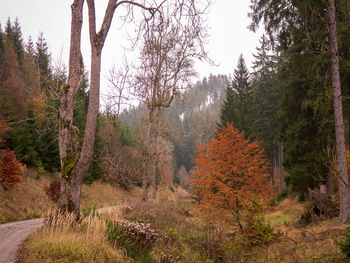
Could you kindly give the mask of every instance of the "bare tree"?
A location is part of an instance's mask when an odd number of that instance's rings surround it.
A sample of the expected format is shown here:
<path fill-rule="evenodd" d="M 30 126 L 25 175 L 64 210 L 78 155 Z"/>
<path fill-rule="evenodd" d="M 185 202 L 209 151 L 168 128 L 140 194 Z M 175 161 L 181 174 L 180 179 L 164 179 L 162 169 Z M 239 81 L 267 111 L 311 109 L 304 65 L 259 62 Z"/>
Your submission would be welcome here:
<path fill-rule="evenodd" d="M 200 10 L 198 9 L 199 1 L 193 0 L 155 0 L 147 2 L 146 0 L 135 1 L 123 0 L 109 0 L 106 9 L 103 21 L 100 30 L 96 32 L 96 17 L 94 0 L 87 0 L 89 21 L 89 30 L 91 50 L 90 84 L 89 97 L 89 103 L 86 124 L 83 141 L 81 149 L 75 149 L 74 136 L 76 129 L 73 125 L 73 115 L 77 92 L 82 78 L 83 70 L 83 61 L 81 53 L 81 35 L 83 19 L 83 10 L 84 0 L 74 0 L 71 7 L 72 11 L 69 64 L 67 84 L 62 85 L 61 90 L 61 98 L 59 128 L 59 143 L 62 174 L 59 206 L 61 210 L 66 210 L 74 212 L 79 216 L 81 189 L 83 179 L 87 172 L 91 159 L 93 150 L 99 106 L 100 84 L 101 56 L 103 47 L 115 12 L 115 10 L 122 6 L 126 7 L 127 14 L 123 17 L 125 21 L 134 21 L 134 7 L 140 8 L 143 18 L 139 24 L 139 34 L 140 36 L 149 30 L 155 17 L 159 14 L 159 7 L 166 2 L 173 2 L 173 17 L 177 19 L 178 24 L 183 24 L 182 17 L 192 18 L 193 25 L 200 23 Z"/>
<path fill-rule="evenodd" d="M 106 95 L 107 102 L 107 106 L 108 110 L 112 112 L 118 117 L 119 117 L 123 105 L 132 105 L 129 103 L 130 99 L 126 94 L 128 86 L 127 85 L 128 76 L 129 72 L 129 68 L 126 64 L 124 73 L 121 69 L 117 71 L 115 66 L 115 64 L 109 72 L 107 79 L 109 83 L 109 90 L 111 90 L 111 92 L 107 92 L 107 97 Z"/>
<path fill-rule="evenodd" d="M 162 7 L 161 11 L 164 15 L 160 17 L 159 21 L 151 26 L 144 36 L 144 42 L 140 57 L 141 62 L 139 67 L 136 68 L 136 72 L 132 86 L 133 94 L 140 98 L 146 106 L 148 110 L 146 144 L 148 149 L 147 154 L 150 165 L 146 170 L 144 174 L 143 183 L 144 194 L 143 199 L 147 199 L 146 185 L 149 179 L 152 183 L 152 199 L 156 199 L 156 169 L 157 157 L 159 152 L 158 145 L 158 138 L 160 135 L 161 124 L 164 109 L 170 106 L 174 98 L 181 96 L 182 92 L 187 88 L 189 79 L 196 74 L 193 70 L 193 58 L 203 59 L 207 57 L 201 46 L 203 39 L 201 34 L 205 31 L 198 25 L 192 28 L 192 25 L 186 23 L 181 25 L 174 23 L 172 16 L 168 14 L 164 14 L 168 7 Z"/>
<path fill-rule="evenodd" d="M 330 39 L 331 61 L 332 74 L 333 96 L 333 100 L 334 108 L 336 141 L 337 165 L 339 173 L 339 187 L 340 209 L 340 222 L 345 223 L 350 217 L 350 193 L 347 167 L 346 152 L 344 130 L 342 103 L 339 68 L 338 49 L 337 37 L 336 30 L 336 26 L 335 5 L 334 0 L 329 0 L 329 8 L 328 12 L 329 16 L 329 33 Z"/>
<path fill-rule="evenodd" d="M 104 148 L 99 157 L 101 166 L 104 176 L 104 180 L 105 180 L 113 184 L 117 184 L 127 190 L 131 184 L 138 182 L 141 169 L 140 167 L 142 162 L 140 152 L 136 147 L 129 146 L 122 143 L 121 136 L 118 131 L 117 124 L 118 120 L 114 114 L 110 117 L 106 115 L 103 119 L 103 125 L 99 133 L 104 143 Z"/>

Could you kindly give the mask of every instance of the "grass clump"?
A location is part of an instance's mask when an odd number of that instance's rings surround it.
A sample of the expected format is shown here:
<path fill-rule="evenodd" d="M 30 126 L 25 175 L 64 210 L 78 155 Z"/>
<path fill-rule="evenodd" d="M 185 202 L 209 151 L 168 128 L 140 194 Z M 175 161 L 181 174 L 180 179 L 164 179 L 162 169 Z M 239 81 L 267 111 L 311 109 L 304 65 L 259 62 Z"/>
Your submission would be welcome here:
<path fill-rule="evenodd" d="M 63 214 L 58 213 L 49 216 L 45 223 L 44 227 L 30 237 L 24 245 L 21 250 L 18 261 L 23 263 L 30 262 L 102 262 L 129 262 L 127 258 L 123 256 L 121 251 L 110 245 L 106 235 L 107 226 L 105 220 L 99 217 L 91 215 L 84 218 L 77 222 L 75 221 L 76 217 L 72 214 L 67 213 Z"/>

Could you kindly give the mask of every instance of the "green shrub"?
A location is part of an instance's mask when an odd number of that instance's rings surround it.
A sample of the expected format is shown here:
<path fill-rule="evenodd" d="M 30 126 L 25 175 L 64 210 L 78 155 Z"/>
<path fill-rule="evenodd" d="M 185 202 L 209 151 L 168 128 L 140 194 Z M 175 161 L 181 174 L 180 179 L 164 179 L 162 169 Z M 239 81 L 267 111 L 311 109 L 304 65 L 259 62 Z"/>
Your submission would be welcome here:
<path fill-rule="evenodd" d="M 263 213 L 263 209 L 264 209 L 262 200 L 256 200 L 248 202 L 244 205 L 243 212 L 243 220 L 240 224 L 240 233 L 242 237 L 243 244 L 249 247 L 266 244 L 270 243 L 278 239 L 278 234 L 274 232 L 272 227 L 270 226 L 269 222 L 266 222 Z"/>

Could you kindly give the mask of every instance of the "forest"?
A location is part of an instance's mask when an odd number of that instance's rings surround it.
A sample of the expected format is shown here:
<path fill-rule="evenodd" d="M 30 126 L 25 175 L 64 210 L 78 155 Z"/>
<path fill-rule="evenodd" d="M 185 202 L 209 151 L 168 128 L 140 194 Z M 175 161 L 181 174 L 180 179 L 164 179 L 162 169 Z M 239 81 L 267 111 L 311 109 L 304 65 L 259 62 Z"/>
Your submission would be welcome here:
<path fill-rule="evenodd" d="M 42 31 L 36 39 L 23 39 L 21 16 L 0 22 L 0 232 L 7 223 L 26 219 L 45 218 L 35 231 L 28 233 L 12 261 L 3 262 L 310 262 L 348 262 L 350 255 L 350 195 L 348 170 L 350 163 L 350 3 L 346 0 L 250 0 L 248 31 L 263 33 L 253 53 L 252 68 L 247 67 L 246 58 L 241 54 L 230 74 L 211 74 L 196 82 L 195 60 L 212 61 L 206 50 L 207 32 L 203 22 L 212 1 L 180 0 L 150 1 L 108 1 L 100 28 L 96 24 L 95 0 L 74 0 L 71 9 L 71 27 L 68 65 L 53 59 L 48 47 L 50 42 Z M 137 58 L 119 69 L 113 68 L 107 73 L 108 95 L 104 103 L 100 102 L 102 94 L 101 54 L 113 20 L 136 25 L 137 34 L 133 41 Z M 82 22 L 88 23 L 92 61 L 85 64 L 81 55 Z M 125 11 L 124 16 L 113 15 L 120 9 Z M 10 249 L 0 245 L 0 254 Z M 83 11 L 84 5 L 88 12 L 88 18 Z"/>

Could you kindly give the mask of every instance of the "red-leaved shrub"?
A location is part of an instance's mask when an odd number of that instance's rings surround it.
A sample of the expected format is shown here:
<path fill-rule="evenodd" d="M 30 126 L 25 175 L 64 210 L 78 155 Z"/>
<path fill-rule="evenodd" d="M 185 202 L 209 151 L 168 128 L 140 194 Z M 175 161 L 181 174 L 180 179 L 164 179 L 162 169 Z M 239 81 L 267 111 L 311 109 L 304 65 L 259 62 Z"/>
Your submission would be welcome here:
<path fill-rule="evenodd" d="M 24 170 L 23 166 L 20 162 L 16 160 L 16 155 L 15 157 L 14 151 L 10 151 L 9 149 L 6 149 L 2 151 L 0 158 L 0 183 L 6 190 L 11 189 L 17 184 L 21 181 L 22 177 L 21 174 L 22 174 Z"/>
<path fill-rule="evenodd" d="M 52 179 L 49 184 L 44 187 L 45 192 L 51 200 L 56 202 L 59 200 L 60 192 L 60 184 L 61 186 L 60 179 L 56 177 Z"/>

